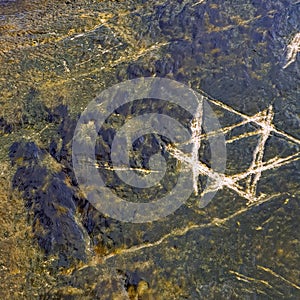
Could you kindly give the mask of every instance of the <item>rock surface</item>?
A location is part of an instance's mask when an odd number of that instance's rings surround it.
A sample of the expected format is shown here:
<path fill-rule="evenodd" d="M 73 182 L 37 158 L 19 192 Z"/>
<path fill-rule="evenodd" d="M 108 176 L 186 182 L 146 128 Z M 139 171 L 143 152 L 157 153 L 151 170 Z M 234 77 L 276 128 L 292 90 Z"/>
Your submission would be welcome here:
<path fill-rule="evenodd" d="M 0 240 L 4 253 L 0 262 L 2 275 L 0 296 L 4 299 L 178 299 L 242 299 L 255 298 L 278 299 L 296 299 L 300 297 L 300 228 L 299 161 L 300 129 L 299 59 L 286 66 L 287 45 L 300 30 L 300 1 L 190 1 L 101 1 L 91 0 L 69 1 L 0 1 L 0 56 L 2 67 L 0 71 L 0 100 L 2 111 L 0 122 L 0 162 L 3 221 Z M 229 184 L 221 187 L 209 205 L 201 209 L 197 205 L 199 198 L 195 194 L 173 214 L 152 223 L 140 224 L 124 223 L 110 218 L 95 209 L 85 198 L 77 184 L 72 165 L 72 140 L 77 120 L 87 104 L 106 88 L 116 83 L 143 76 L 153 76 L 174 79 L 208 95 L 211 106 L 217 114 L 226 138 L 227 156 L 226 178 L 232 179 L 237 173 L 239 190 Z M 136 142 L 136 166 L 147 169 L 152 149 L 168 141 L 152 135 Z M 110 128 L 98 139 L 101 157 L 109 153 L 111 132 L 117 128 Z M 135 108 L 127 107 L 113 120 L 118 124 L 135 112 Z M 210 166 L 210 146 L 203 146 L 199 159 Z M 18 235 L 17 224 L 27 224 L 29 241 Z M 135 191 L 125 191 L 121 184 L 115 187 L 116 193 L 133 198 Z M 16 249 L 23 246 L 29 254 L 24 259 L 24 269 L 19 262 L 21 255 Z M 11 205 L 14 197 L 22 198 L 25 209 Z M 7 227 L 6 207 L 10 207 L 14 222 Z M 16 244 L 11 260 L 4 244 Z M 199 177 L 199 187 L 207 181 L 203 175 Z M 247 170 L 255 170 L 251 176 L 245 176 Z M 166 182 L 161 191 L 170 189 Z M 175 169 L 179 162 L 172 160 Z"/>

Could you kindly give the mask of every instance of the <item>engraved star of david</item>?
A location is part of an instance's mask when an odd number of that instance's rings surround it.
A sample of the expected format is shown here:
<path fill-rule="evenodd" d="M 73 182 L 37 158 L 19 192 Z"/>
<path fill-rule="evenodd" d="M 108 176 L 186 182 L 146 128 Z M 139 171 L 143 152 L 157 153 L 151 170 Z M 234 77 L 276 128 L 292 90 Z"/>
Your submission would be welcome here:
<path fill-rule="evenodd" d="M 191 124 L 192 136 L 190 143 L 194 145 L 192 154 L 186 154 L 174 147 L 170 146 L 168 148 L 169 152 L 180 161 L 192 165 L 194 185 L 194 193 L 198 196 L 198 181 L 199 175 L 204 175 L 209 177 L 213 183 L 209 189 L 205 189 L 201 196 L 205 193 L 221 190 L 225 187 L 230 189 L 242 197 L 248 200 L 248 204 L 256 203 L 264 200 L 267 198 L 278 195 L 266 195 L 262 193 L 258 195 L 257 190 L 257 186 L 261 177 L 263 172 L 289 164 L 300 159 L 300 154 L 299 152 L 283 158 L 279 157 L 274 157 L 267 161 L 263 160 L 266 147 L 266 143 L 270 136 L 275 133 L 277 135 L 282 137 L 286 140 L 294 143 L 300 145 L 300 140 L 277 128 L 273 123 L 274 112 L 271 105 L 265 110 L 251 116 L 245 114 L 235 110 L 231 107 L 217 100 L 210 99 L 209 101 L 220 108 L 235 114 L 242 118 L 242 122 L 223 128 L 221 132 L 216 132 L 202 133 L 201 125 L 202 108 L 199 104 L 199 110 L 196 114 L 194 119 Z M 198 153 L 201 143 L 201 139 L 210 136 L 220 134 L 225 134 L 236 128 L 250 123 L 257 125 L 258 130 L 244 133 L 229 140 L 226 140 L 226 144 L 255 135 L 259 135 L 259 141 L 253 153 L 252 162 L 246 171 L 233 175 L 227 175 L 218 173 L 210 168 L 198 159 Z M 240 183 L 242 180 L 246 181 L 246 186 L 241 186 Z"/>

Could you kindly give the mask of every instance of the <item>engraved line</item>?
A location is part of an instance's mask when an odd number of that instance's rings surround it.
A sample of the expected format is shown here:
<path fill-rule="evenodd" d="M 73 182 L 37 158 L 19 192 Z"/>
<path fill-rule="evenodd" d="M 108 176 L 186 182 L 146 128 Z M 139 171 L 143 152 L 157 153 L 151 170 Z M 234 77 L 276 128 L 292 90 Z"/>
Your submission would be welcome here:
<path fill-rule="evenodd" d="M 209 101 L 220 107 L 224 109 L 240 116 L 245 119 L 250 123 L 252 122 L 255 123 L 263 128 L 265 127 L 265 125 L 263 121 L 259 121 L 261 120 L 261 112 L 253 116 L 252 117 L 235 110 L 229 106 L 215 99 L 209 98 Z M 276 128 L 272 125 L 268 125 L 270 126 L 272 131 L 298 144 L 300 144 L 300 140 Z"/>
<path fill-rule="evenodd" d="M 184 153 L 180 150 L 170 145 L 169 144 L 166 148 L 172 156 L 181 161 L 193 167 L 197 167 L 200 174 L 205 175 L 209 177 L 215 181 L 214 185 L 208 190 L 204 191 L 205 193 L 218 190 L 224 187 L 224 186 L 235 191 L 241 196 L 251 201 L 255 201 L 259 199 L 254 196 L 253 194 L 248 191 L 243 191 L 239 185 L 237 185 L 237 182 L 251 175 L 264 172 L 264 171 L 279 167 L 297 160 L 300 159 L 300 155 L 299 153 L 283 158 L 275 160 L 271 163 L 262 163 L 262 165 L 254 168 L 253 169 L 249 169 L 245 172 L 236 175 L 230 176 L 226 176 L 223 174 L 218 173 L 214 171 L 200 161 L 194 161 L 190 155 Z"/>
<path fill-rule="evenodd" d="M 226 144 L 232 143 L 238 140 L 242 140 L 241 139 L 257 135 L 261 134 L 262 131 L 260 130 L 258 131 L 248 132 L 232 138 L 228 140 L 226 140 Z"/>
<path fill-rule="evenodd" d="M 229 270 L 229 273 L 235 275 L 235 277 L 239 280 L 240 280 L 244 281 L 248 283 L 253 282 L 260 283 L 265 285 L 269 288 L 271 288 L 273 289 L 272 285 L 270 285 L 267 281 L 259 279 L 256 279 L 242 274 L 232 270 Z"/>
<path fill-rule="evenodd" d="M 300 32 L 298 33 L 297 33 L 287 47 L 287 56 L 286 58 L 287 62 L 283 67 L 283 69 L 287 68 L 289 65 L 296 61 L 298 51 L 299 53 L 300 51 Z"/>
<path fill-rule="evenodd" d="M 240 215 L 248 211 L 253 207 L 257 207 L 263 203 L 267 202 L 280 195 L 281 194 L 274 194 L 269 197 L 264 199 L 259 202 L 253 203 L 249 206 L 242 208 L 229 216 L 222 219 L 214 218 L 210 223 L 204 224 L 190 224 L 190 225 L 180 229 L 176 229 L 171 232 L 166 234 L 156 241 L 154 242 L 150 242 L 128 248 L 123 248 L 116 251 L 103 257 L 95 257 L 93 261 L 90 264 L 82 266 L 79 270 L 89 267 L 93 265 L 97 265 L 99 263 L 103 263 L 110 259 L 120 256 L 133 253 L 145 249 L 158 246 L 162 244 L 166 239 L 173 237 L 179 237 L 184 235 L 192 230 L 197 229 L 208 228 L 214 226 L 220 226 Z"/>
<path fill-rule="evenodd" d="M 269 273 L 273 275 L 275 277 L 280 279 L 291 286 L 299 290 L 300 290 L 300 286 L 288 280 L 282 276 L 276 273 L 272 270 L 266 267 L 265 267 L 258 265 L 257 264 L 257 268 L 264 271 Z"/>
<path fill-rule="evenodd" d="M 263 128 L 259 143 L 254 151 L 253 155 L 253 159 L 249 169 L 247 170 L 252 170 L 256 168 L 257 169 L 262 166 L 263 157 L 265 149 L 265 146 L 266 142 L 270 135 L 271 131 L 271 126 L 274 114 L 273 110 L 271 105 L 268 111 L 266 111 L 265 124 L 264 128 Z M 249 176 L 247 190 L 251 195 L 255 196 L 256 194 L 256 190 L 257 184 L 261 176 L 262 172 L 261 170 L 258 170 L 255 174 Z"/>
<path fill-rule="evenodd" d="M 192 155 L 191 160 L 195 163 L 191 164 L 192 168 L 193 176 L 193 188 L 196 196 L 197 194 L 198 196 L 198 184 L 200 171 L 198 167 L 197 169 L 197 164 L 199 160 L 199 151 L 201 144 L 201 140 L 200 138 L 202 130 L 203 114 L 203 95 L 199 101 L 199 104 L 195 115 L 194 118 L 191 123 L 191 133 L 192 131 L 191 139 L 190 143 L 192 143 Z"/>

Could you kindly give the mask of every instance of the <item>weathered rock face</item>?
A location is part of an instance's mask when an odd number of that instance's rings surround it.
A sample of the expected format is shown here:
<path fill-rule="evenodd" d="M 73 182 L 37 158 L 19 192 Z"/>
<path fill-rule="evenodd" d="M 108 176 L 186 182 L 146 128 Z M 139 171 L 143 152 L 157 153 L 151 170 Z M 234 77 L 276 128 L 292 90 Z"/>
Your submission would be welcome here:
<path fill-rule="evenodd" d="M 13 178 L 13 187 L 22 192 L 28 208 L 33 211 L 34 217 L 32 226 L 35 237 L 39 245 L 44 249 L 46 254 L 55 254 L 59 257 L 58 266 L 66 266 L 75 259 L 82 260 L 86 260 L 84 234 L 82 226 L 78 225 L 75 218 L 76 206 L 78 199 L 76 198 L 75 189 L 68 184 L 68 176 L 63 172 L 54 172 L 46 166 L 42 166 L 42 162 L 47 153 L 38 148 L 38 146 L 32 142 L 26 143 L 14 143 L 10 150 L 10 156 L 13 162 L 22 159 L 24 163 L 17 170 Z"/>
<path fill-rule="evenodd" d="M 298 45 L 287 46 L 300 31 L 300 1 L 161 1 L 29 1 L 19 1 L 0 1 L 0 37 L 1 41 L 0 100 L 2 111 L 0 126 L 1 164 L 6 164 L 8 155 L 13 168 L 2 173 L 11 181 L 14 189 L 20 191 L 27 209 L 32 217 L 28 220 L 33 231 L 33 244 L 43 250 L 45 261 L 51 261 L 50 272 L 55 280 L 46 282 L 45 289 L 34 287 L 25 295 L 30 298 L 68 299 L 236 299 L 257 297 L 295 299 L 300 297 L 299 180 L 299 148 L 300 142 Z M 154 222 L 142 224 L 125 223 L 107 217 L 88 202 L 77 183 L 72 164 L 72 140 L 76 124 L 81 112 L 101 91 L 115 83 L 143 76 L 165 77 L 179 81 L 206 95 L 209 103 L 217 115 L 225 136 L 227 153 L 226 183 L 220 185 L 214 199 L 203 209 L 198 208 L 199 196 L 194 195 L 173 214 Z M 193 117 L 172 106 L 155 106 L 155 100 L 139 99 L 135 103 L 122 107 L 108 118 L 99 135 L 95 149 L 99 171 L 116 194 L 135 201 L 149 201 L 171 190 L 178 177 L 177 170 L 182 162 L 167 151 L 170 140 L 157 134 L 143 136 L 134 143 L 131 159 L 132 167 L 149 170 L 149 156 L 161 151 L 169 164 L 167 176 L 158 188 L 146 190 L 128 189 L 111 171 L 110 150 L 115 133 L 128 119 L 153 110 L 169 114 L 187 126 Z M 211 168 L 211 151 L 208 141 L 203 137 L 198 160 Z M 199 189 L 205 185 L 208 176 L 200 175 Z"/>

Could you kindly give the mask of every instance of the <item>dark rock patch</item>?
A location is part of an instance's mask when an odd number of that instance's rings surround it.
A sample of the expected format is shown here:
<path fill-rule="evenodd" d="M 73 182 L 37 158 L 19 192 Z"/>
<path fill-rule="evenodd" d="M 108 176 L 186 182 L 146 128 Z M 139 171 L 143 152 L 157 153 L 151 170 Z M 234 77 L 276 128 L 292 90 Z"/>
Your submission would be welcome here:
<path fill-rule="evenodd" d="M 26 206 L 33 212 L 33 229 L 34 235 L 39 245 L 45 251 L 46 255 L 53 254 L 58 255 L 58 266 L 67 266 L 74 261 L 79 260 L 85 260 L 86 256 L 85 251 L 85 233 L 81 225 L 75 220 L 76 206 L 78 199 L 75 188 L 68 183 L 69 179 L 67 175 L 63 172 L 54 172 L 41 164 L 47 154 L 45 150 L 41 150 L 34 142 L 21 142 L 12 144 L 10 151 L 10 157 L 13 165 L 17 162 L 21 164 L 18 168 L 13 178 L 13 187 L 21 191 L 26 202 Z"/>

